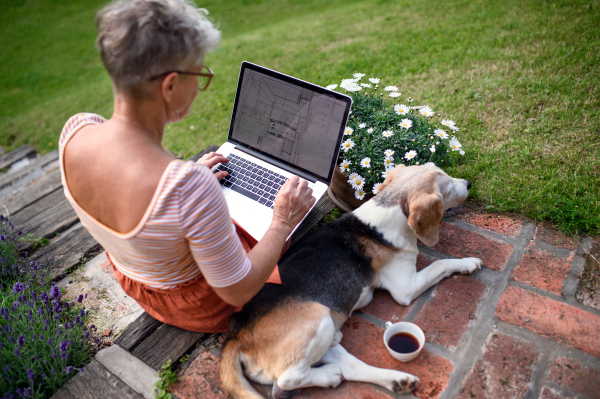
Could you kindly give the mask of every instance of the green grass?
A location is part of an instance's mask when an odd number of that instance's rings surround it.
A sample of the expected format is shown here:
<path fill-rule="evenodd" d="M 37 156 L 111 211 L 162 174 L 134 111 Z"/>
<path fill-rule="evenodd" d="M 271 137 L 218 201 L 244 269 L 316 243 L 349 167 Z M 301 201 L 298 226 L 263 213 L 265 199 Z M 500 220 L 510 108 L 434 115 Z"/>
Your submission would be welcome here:
<path fill-rule="evenodd" d="M 381 78 L 382 82 L 399 86 L 404 98 L 412 96 L 417 104 L 429 104 L 440 117 L 450 116 L 462 130 L 457 134 L 468 154 L 464 162 L 448 171 L 453 175 L 473 181 L 473 196 L 487 204 L 490 210 L 519 212 L 533 218 L 551 220 L 569 233 L 600 233 L 600 1 L 529 1 L 481 0 L 391 1 L 247 0 L 207 1 L 198 4 L 208 9 L 224 34 L 222 45 L 205 60 L 217 73 L 209 90 L 200 94 L 188 118 L 167 128 L 164 146 L 187 157 L 212 144 L 222 143 L 226 138 L 240 63 L 246 59 L 324 86 L 360 72 Z M 41 152 L 53 150 L 63 124 L 72 114 L 86 110 L 111 117 L 113 93 L 94 46 L 94 15 L 103 1 L 80 1 L 4 0 L 0 5 L 0 144 L 10 149 L 27 142 Z"/>

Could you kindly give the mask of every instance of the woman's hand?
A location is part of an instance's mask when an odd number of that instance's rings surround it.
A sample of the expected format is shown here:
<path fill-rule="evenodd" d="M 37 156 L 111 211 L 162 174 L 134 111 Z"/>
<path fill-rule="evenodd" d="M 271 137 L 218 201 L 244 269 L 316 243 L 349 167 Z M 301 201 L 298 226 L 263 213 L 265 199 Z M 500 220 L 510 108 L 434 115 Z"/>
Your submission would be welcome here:
<path fill-rule="evenodd" d="M 273 211 L 273 223 L 278 223 L 292 230 L 303 218 L 313 205 L 316 199 L 312 196 L 312 189 L 308 187 L 308 181 L 301 179 L 297 176 L 294 176 L 287 180 L 280 190 L 275 199 L 275 203 Z"/>
<path fill-rule="evenodd" d="M 211 153 L 206 154 L 199 159 L 196 163 L 206 166 L 210 169 L 214 166 L 219 163 L 225 164 L 230 161 L 227 158 L 220 154 L 213 152 L 209 152 Z M 227 176 L 229 172 L 220 171 L 215 173 L 216 178 L 219 180 Z"/>

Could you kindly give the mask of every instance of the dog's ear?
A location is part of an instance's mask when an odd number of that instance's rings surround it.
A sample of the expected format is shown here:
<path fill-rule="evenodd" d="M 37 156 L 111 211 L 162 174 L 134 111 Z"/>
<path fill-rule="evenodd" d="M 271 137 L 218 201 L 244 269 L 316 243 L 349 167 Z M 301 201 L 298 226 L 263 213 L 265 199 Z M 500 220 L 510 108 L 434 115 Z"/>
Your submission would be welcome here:
<path fill-rule="evenodd" d="M 409 203 L 409 213 L 408 224 L 416 234 L 419 239 L 428 246 L 435 245 L 439 239 L 439 224 L 442 218 L 443 212 L 443 202 L 441 194 L 437 193 L 419 195 Z"/>
<path fill-rule="evenodd" d="M 400 164 L 395 167 L 395 168 L 388 171 L 387 176 L 383 183 L 379 186 L 378 193 L 382 191 L 385 186 L 387 185 L 397 177 L 406 166 L 404 164 Z"/>

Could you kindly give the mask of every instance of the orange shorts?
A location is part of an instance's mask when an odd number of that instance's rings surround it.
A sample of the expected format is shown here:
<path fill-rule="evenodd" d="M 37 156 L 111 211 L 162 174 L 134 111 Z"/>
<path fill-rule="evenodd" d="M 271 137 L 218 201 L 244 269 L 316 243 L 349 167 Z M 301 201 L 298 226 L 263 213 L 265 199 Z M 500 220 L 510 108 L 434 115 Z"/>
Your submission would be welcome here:
<path fill-rule="evenodd" d="M 185 330 L 208 333 L 226 332 L 230 315 L 242 308 L 231 305 L 222 300 L 208 284 L 202 275 L 173 289 L 163 290 L 150 287 L 131 279 L 120 272 L 112 264 L 119 282 L 125 293 L 131 297 L 150 315 L 163 323 L 179 327 Z M 255 246 L 257 241 L 236 223 L 236 231 L 246 252 Z M 275 268 L 266 283 L 281 284 L 278 267 Z M 289 247 L 287 243 L 283 253 Z M 107 251 L 107 258 L 110 259 Z"/>

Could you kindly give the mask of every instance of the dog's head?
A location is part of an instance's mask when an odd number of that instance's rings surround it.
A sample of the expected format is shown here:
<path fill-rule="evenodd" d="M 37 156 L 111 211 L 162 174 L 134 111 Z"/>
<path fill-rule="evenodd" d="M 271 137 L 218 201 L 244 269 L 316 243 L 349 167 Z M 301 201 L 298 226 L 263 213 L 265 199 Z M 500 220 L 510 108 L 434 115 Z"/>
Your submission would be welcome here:
<path fill-rule="evenodd" d="M 400 165 L 388 172 L 387 177 L 380 187 L 378 193 L 373 199 L 378 205 L 383 207 L 400 206 L 408 220 L 408 224 L 420 240 L 427 245 L 435 245 L 439 239 L 439 225 L 443 212 L 462 203 L 468 197 L 468 191 L 471 185 L 468 180 L 452 178 L 439 168 L 433 165 L 409 166 Z"/>

